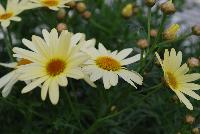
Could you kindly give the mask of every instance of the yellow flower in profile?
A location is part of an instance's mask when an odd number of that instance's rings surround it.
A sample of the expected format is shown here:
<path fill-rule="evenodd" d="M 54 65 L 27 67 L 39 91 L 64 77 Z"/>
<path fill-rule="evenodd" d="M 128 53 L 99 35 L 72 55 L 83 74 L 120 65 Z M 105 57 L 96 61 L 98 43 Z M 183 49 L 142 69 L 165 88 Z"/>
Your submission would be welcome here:
<path fill-rule="evenodd" d="M 34 89 L 42 84 L 41 89 L 41 96 L 42 100 L 45 100 L 48 92 L 52 104 L 57 104 L 59 99 L 59 86 L 67 87 L 68 83 L 68 79 L 66 78 L 83 79 L 84 75 L 81 69 L 80 65 L 85 62 L 89 57 L 80 50 L 81 46 L 79 45 L 84 45 L 80 40 L 79 36 L 75 35 L 71 33 L 64 29 L 59 36 L 56 29 L 52 29 L 50 33 L 45 30 L 42 31 L 44 39 L 37 36 L 32 35 L 32 41 L 25 39 L 22 40 L 25 46 L 26 46 L 31 50 L 28 50 L 16 47 L 12 50 L 17 54 L 14 54 L 15 57 L 27 59 L 33 63 L 25 65 L 19 68 L 19 70 L 22 74 L 19 79 L 25 81 L 29 80 L 33 80 L 32 82 L 22 89 L 22 93 L 26 93 Z"/>
<path fill-rule="evenodd" d="M 164 78 L 169 87 L 174 91 L 180 100 L 180 101 L 184 103 L 188 109 L 193 110 L 193 107 L 189 100 L 183 95 L 185 94 L 194 98 L 198 100 L 200 100 L 200 96 L 194 92 L 194 90 L 198 90 L 200 89 L 200 85 L 198 84 L 193 83 L 191 82 L 200 79 L 200 73 L 186 74 L 189 70 L 189 69 L 186 63 L 182 65 L 181 66 L 182 58 L 182 52 L 179 51 L 176 55 L 176 53 L 175 49 L 171 49 L 171 52 L 169 52 L 166 48 L 164 55 L 164 59 L 163 62 L 157 52 L 156 55 L 161 65 L 164 72 Z"/>
<path fill-rule="evenodd" d="M 22 12 L 22 11 L 33 8 L 37 7 L 36 5 L 32 3 L 28 0 L 21 0 L 19 3 L 19 0 L 7 0 L 7 5 L 5 10 L 4 8 L 0 3 L 0 20 L 2 27 L 8 27 L 10 25 L 10 21 L 21 21 L 21 18 L 17 16 Z"/>
<path fill-rule="evenodd" d="M 4 87 L 2 91 L 2 95 L 3 97 L 7 97 L 11 91 L 13 86 L 14 86 L 14 85 L 19 79 L 21 73 L 19 71 L 18 73 L 18 68 L 21 68 L 19 67 L 27 64 L 29 64 L 32 62 L 30 61 L 25 59 L 21 59 L 17 62 L 9 63 L 0 63 L 0 65 L 5 67 L 15 69 L 13 70 L 4 76 L 0 78 L 0 88 Z"/>
<path fill-rule="evenodd" d="M 75 0 L 30 0 L 33 2 L 37 4 L 39 5 L 37 6 L 43 7 L 47 7 L 52 10 L 58 10 L 59 8 L 68 7 L 64 5 L 70 2 L 73 2 Z"/>
<path fill-rule="evenodd" d="M 165 30 L 163 34 L 163 38 L 166 40 L 172 40 L 176 39 L 177 35 L 177 33 L 180 29 L 180 25 L 176 24 L 171 25 L 168 29 Z"/>
<path fill-rule="evenodd" d="M 140 85 L 142 85 L 143 81 L 143 79 L 141 75 L 136 72 L 132 71 L 130 71 L 124 66 L 129 65 L 139 60 L 140 58 L 140 54 L 136 55 L 132 57 L 126 58 L 131 53 L 133 49 L 131 48 L 125 49 L 119 52 L 116 51 L 112 52 L 106 49 L 103 45 L 104 44 L 99 43 L 99 45 L 98 49 L 94 48 L 90 48 L 86 50 L 85 50 L 91 58 L 87 61 L 83 67 L 84 72 L 90 76 L 90 80 L 93 81 L 95 81 L 102 78 L 103 80 L 104 87 L 105 89 L 109 89 L 112 86 L 116 86 L 118 83 L 119 76 L 120 77 L 130 84 L 136 88 L 137 88 L 134 82 Z"/>

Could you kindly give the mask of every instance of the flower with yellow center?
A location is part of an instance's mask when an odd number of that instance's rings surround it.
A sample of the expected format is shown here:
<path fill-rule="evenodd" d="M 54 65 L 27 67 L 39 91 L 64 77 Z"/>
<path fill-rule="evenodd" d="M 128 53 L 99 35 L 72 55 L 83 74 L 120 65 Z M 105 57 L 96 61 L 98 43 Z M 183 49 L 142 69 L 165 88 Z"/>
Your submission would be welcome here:
<path fill-rule="evenodd" d="M 67 3 L 75 1 L 76 0 L 31 0 L 32 2 L 37 4 L 38 6 L 43 7 L 47 7 L 52 10 L 58 10 L 59 8 L 68 7 L 64 5 L 67 4 Z"/>
<path fill-rule="evenodd" d="M 87 55 L 80 51 L 80 46 L 82 43 L 79 37 L 81 37 L 76 35 L 78 34 L 73 35 L 73 34 L 65 30 L 63 30 L 59 36 L 56 29 L 52 29 L 50 33 L 45 30 L 42 31 L 44 39 L 37 36 L 32 35 L 32 41 L 25 39 L 22 40 L 24 45 L 28 47 L 31 50 L 28 50 L 16 47 L 12 50 L 15 52 L 14 56 L 20 58 L 24 58 L 30 60 L 32 63 L 24 66 L 20 68 L 20 72 L 23 74 L 20 76 L 20 80 L 33 80 L 32 82 L 22 89 L 22 93 L 26 93 L 34 89 L 42 84 L 41 89 L 41 96 L 42 100 L 45 100 L 48 92 L 52 104 L 57 104 L 59 99 L 59 86 L 64 86 L 64 87 L 68 85 L 68 78 L 81 79 L 85 77 L 81 69 L 80 65 L 88 59 Z"/>
<path fill-rule="evenodd" d="M 8 63 L 9 64 L 4 63 L 0 63 L 0 65 L 6 67 L 15 69 L 9 73 L 1 78 L 0 79 L 0 88 L 4 87 L 2 91 L 2 95 L 3 97 L 7 97 L 11 91 L 13 86 L 19 79 L 21 73 L 18 72 L 18 69 L 22 66 L 28 64 L 32 63 L 31 62 L 31 61 L 24 59 L 19 60 L 18 62 Z"/>
<path fill-rule="evenodd" d="M 0 20 L 2 27 L 8 27 L 10 25 L 10 21 L 21 21 L 21 18 L 17 16 L 22 12 L 22 11 L 33 8 L 37 7 L 36 5 L 32 3 L 28 0 L 21 0 L 19 3 L 19 0 L 7 0 L 7 5 L 5 10 L 4 8 L 0 3 Z"/>
<path fill-rule="evenodd" d="M 188 109 L 192 110 L 193 108 L 192 104 L 190 102 L 184 95 L 185 94 L 190 96 L 198 100 L 200 100 L 200 96 L 193 91 L 194 90 L 198 90 L 200 89 L 200 85 L 191 82 L 200 79 L 200 73 L 186 74 L 189 70 L 187 64 L 185 64 L 181 65 L 182 59 L 182 52 L 179 51 L 176 55 L 176 53 L 175 49 L 171 49 L 171 52 L 169 52 L 166 48 L 164 55 L 164 59 L 163 62 L 157 52 L 156 55 L 161 65 L 164 72 L 164 78 L 169 87 L 174 91 L 180 100 L 180 101 L 184 103 Z"/>
<path fill-rule="evenodd" d="M 137 55 L 132 57 L 126 58 L 132 51 L 132 49 L 131 48 L 125 49 L 121 51 L 118 53 L 117 51 L 111 52 L 108 50 L 100 43 L 99 46 L 98 50 L 95 48 L 91 48 L 86 50 L 86 52 L 91 58 L 86 62 L 84 67 L 83 68 L 84 72 L 90 76 L 90 80 L 93 81 L 95 81 L 101 78 L 103 78 L 103 82 L 104 86 L 105 89 L 109 89 L 112 86 L 116 86 L 118 82 L 118 76 L 122 78 L 136 88 L 137 88 L 133 82 L 138 83 L 136 84 L 142 85 L 143 79 L 141 75 L 140 75 L 136 72 L 132 71 L 128 71 L 125 65 L 128 65 L 137 61 L 140 59 L 140 54 Z"/>

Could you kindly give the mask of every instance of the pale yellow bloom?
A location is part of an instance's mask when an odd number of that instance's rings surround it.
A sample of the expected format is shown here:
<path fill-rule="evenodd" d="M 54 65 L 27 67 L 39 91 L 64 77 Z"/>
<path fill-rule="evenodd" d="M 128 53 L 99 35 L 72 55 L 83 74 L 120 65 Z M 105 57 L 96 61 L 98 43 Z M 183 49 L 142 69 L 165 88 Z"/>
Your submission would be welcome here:
<path fill-rule="evenodd" d="M 68 79 L 66 78 L 82 79 L 85 77 L 80 66 L 88 59 L 88 56 L 81 51 L 81 45 L 85 45 L 83 44 L 88 42 L 86 41 L 81 41 L 85 34 L 73 34 L 63 29 L 59 37 L 57 30 L 53 28 L 50 33 L 45 30 L 42 31 L 44 39 L 37 36 L 32 36 L 32 41 L 25 39 L 22 40 L 25 46 L 27 46 L 30 50 L 15 47 L 13 50 L 16 54 L 14 54 L 15 57 L 27 59 L 33 62 L 32 63 L 19 68 L 22 75 L 20 75 L 20 80 L 33 80 L 32 82 L 22 89 L 22 93 L 26 93 L 34 89 L 42 84 L 41 89 L 41 99 L 45 101 L 48 91 L 50 99 L 53 104 L 57 104 L 59 99 L 59 86 L 64 86 L 64 87 L 68 85 Z"/>
<path fill-rule="evenodd" d="M 7 0 L 7 4 L 5 9 L 0 3 L 0 20 L 2 27 L 8 27 L 10 25 L 10 21 L 21 21 L 21 18 L 17 16 L 22 12 L 22 11 L 33 8 L 37 7 L 36 5 L 32 3 L 28 0 L 20 0 L 22 1 L 16 0 Z"/>
<path fill-rule="evenodd" d="M 194 90 L 198 90 L 200 89 L 200 85 L 198 84 L 193 83 L 191 82 L 200 79 L 200 73 L 186 74 L 189 70 L 189 69 L 186 63 L 182 65 L 181 66 L 182 60 L 182 52 L 179 51 L 176 55 L 176 53 L 175 49 L 171 49 L 171 52 L 169 52 L 166 48 L 164 55 L 164 59 L 163 62 L 157 52 L 156 55 L 158 59 L 161 64 L 162 68 L 164 72 L 164 76 L 165 80 L 168 85 L 176 94 L 180 100 L 180 101 L 184 103 L 188 109 L 193 110 L 193 107 L 189 100 L 183 95 L 185 94 L 194 98 L 198 100 L 200 100 L 200 96 L 194 92 Z"/>
<path fill-rule="evenodd" d="M 30 0 L 33 2 L 37 4 L 38 6 L 43 7 L 47 7 L 52 10 L 59 10 L 57 9 L 64 7 L 68 7 L 64 5 L 70 2 L 74 1 L 76 0 Z"/>
<path fill-rule="evenodd" d="M 131 48 L 125 49 L 119 52 L 116 51 L 112 52 L 111 52 L 104 47 L 103 44 L 99 43 L 99 45 L 98 49 L 94 48 L 95 47 L 91 48 L 85 50 L 86 52 L 90 57 L 90 58 L 85 64 L 83 67 L 84 72 L 90 76 L 90 80 L 93 81 L 95 81 L 102 78 L 103 80 L 104 87 L 105 89 L 109 89 L 112 86 L 116 86 L 118 83 L 119 76 L 120 77 L 130 84 L 136 88 L 137 88 L 134 82 L 140 85 L 142 85 L 143 81 L 143 79 L 141 75 L 134 71 L 129 71 L 125 66 L 133 63 L 139 60 L 140 58 L 140 54 L 136 55 L 132 57 L 127 58 L 130 53 L 131 53 L 133 49 Z"/>

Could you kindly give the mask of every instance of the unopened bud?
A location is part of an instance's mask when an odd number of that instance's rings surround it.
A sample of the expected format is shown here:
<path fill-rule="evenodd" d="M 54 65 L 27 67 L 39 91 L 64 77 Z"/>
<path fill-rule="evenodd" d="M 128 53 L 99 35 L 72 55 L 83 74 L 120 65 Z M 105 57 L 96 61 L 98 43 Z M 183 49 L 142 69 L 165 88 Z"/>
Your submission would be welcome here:
<path fill-rule="evenodd" d="M 145 0 L 145 4 L 149 7 L 153 7 L 155 5 L 156 1 L 157 0 Z"/>
<path fill-rule="evenodd" d="M 56 28 L 58 31 L 58 32 L 62 32 L 62 31 L 67 29 L 67 28 L 66 24 L 62 23 L 59 23 Z"/>
<path fill-rule="evenodd" d="M 199 59 L 195 58 L 196 57 L 192 57 L 187 60 L 188 66 L 192 68 L 197 67 L 200 65 L 200 63 Z"/>
<path fill-rule="evenodd" d="M 173 1 L 169 1 L 162 3 L 160 6 L 162 12 L 168 15 L 175 13 L 176 11 L 175 5 L 171 2 Z"/>
<path fill-rule="evenodd" d="M 111 112 L 115 112 L 117 108 L 114 104 L 113 106 L 111 106 L 110 110 Z"/>
<path fill-rule="evenodd" d="M 133 14 L 133 4 L 127 4 L 122 10 L 122 15 L 123 17 L 128 18 L 132 16 Z"/>
<path fill-rule="evenodd" d="M 61 10 L 60 8 L 57 14 L 57 18 L 60 19 L 64 19 L 66 15 L 66 13 L 65 9 L 61 8 Z"/>
<path fill-rule="evenodd" d="M 192 131 L 193 134 L 200 134 L 199 129 L 197 128 L 193 128 Z"/>
<path fill-rule="evenodd" d="M 92 13 L 90 11 L 86 11 L 82 14 L 83 18 L 88 19 L 91 17 Z"/>
<path fill-rule="evenodd" d="M 192 33 L 195 35 L 200 36 L 200 25 L 196 25 L 192 27 Z"/>
<path fill-rule="evenodd" d="M 67 3 L 64 5 L 71 7 L 69 8 L 74 8 L 76 6 L 76 2 L 74 1 L 72 1 Z"/>
<path fill-rule="evenodd" d="M 144 49 L 148 47 L 149 45 L 148 46 L 148 41 L 145 39 L 142 39 L 138 40 L 137 44 L 139 48 Z"/>
<path fill-rule="evenodd" d="M 172 40 L 176 39 L 177 35 L 177 33 L 180 29 L 180 26 L 178 24 L 174 24 L 172 25 L 167 29 L 165 30 L 163 34 L 163 38 L 166 40 Z"/>
<path fill-rule="evenodd" d="M 195 121 L 195 117 L 194 117 L 191 115 L 186 115 L 185 120 L 185 122 L 192 125 Z"/>
<path fill-rule="evenodd" d="M 155 29 L 151 29 L 150 33 L 151 37 L 157 37 L 158 32 L 159 31 Z"/>
<path fill-rule="evenodd" d="M 86 3 L 80 2 L 76 4 L 76 8 L 79 13 L 83 13 L 86 9 L 87 8 L 85 4 Z"/>

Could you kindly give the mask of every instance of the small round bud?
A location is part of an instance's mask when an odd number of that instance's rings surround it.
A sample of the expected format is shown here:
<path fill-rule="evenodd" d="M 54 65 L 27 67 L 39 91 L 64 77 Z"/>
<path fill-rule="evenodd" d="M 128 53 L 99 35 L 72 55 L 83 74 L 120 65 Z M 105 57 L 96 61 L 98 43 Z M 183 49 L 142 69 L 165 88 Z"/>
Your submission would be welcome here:
<path fill-rule="evenodd" d="M 114 105 L 112 106 L 111 106 L 110 110 L 111 112 L 115 112 L 117 109 L 118 108 Z"/>
<path fill-rule="evenodd" d="M 185 118 L 185 122 L 192 125 L 195 121 L 195 118 L 191 115 L 186 115 Z"/>
<path fill-rule="evenodd" d="M 58 10 L 60 11 L 57 12 L 57 18 L 60 19 L 64 19 L 66 15 L 66 13 L 65 9 L 62 8 Z"/>
<path fill-rule="evenodd" d="M 149 7 L 153 7 L 155 5 L 156 1 L 157 0 L 145 0 L 145 4 Z"/>
<path fill-rule="evenodd" d="M 192 131 L 193 134 L 200 134 L 199 129 L 197 128 L 193 128 Z"/>
<path fill-rule="evenodd" d="M 86 9 L 87 8 L 85 4 L 86 3 L 80 2 L 76 4 L 76 8 L 79 13 L 83 13 Z"/>
<path fill-rule="evenodd" d="M 159 31 L 155 29 L 151 29 L 150 33 L 151 37 L 157 37 L 158 32 Z"/>
<path fill-rule="evenodd" d="M 86 11 L 82 14 L 83 18 L 87 19 L 91 19 L 90 18 L 92 15 L 93 14 L 89 11 Z"/>
<path fill-rule="evenodd" d="M 181 134 L 179 131 L 177 134 Z"/>
<path fill-rule="evenodd" d="M 133 4 L 128 4 L 122 9 L 122 13 L 121 13 L 123 17 L 128 18 L 130 18 L 133 14 Z"/>
<path fill-rule="evenodd" d="M 176 39 L 177 35 L 177 33 L 180 29 L 180 26 L 178 24 L 174 24 L 172 25 L 167 29 L 165 30 L 163 34 L 163 38 L 166 40 L 172 40 Z"/>
<path fill-rule="evenodd" d="M 168 15 L 175 13 L 176 11 L 175 5 L 170 1 L 168 1 L 163 3 L 160 5 L 160 7 L 162 12 Z"/>
<path fill-rule="evenodd" d="M 172 101 L 177 104 L 179 101 L 179 97 L 178 99 L 177 95 L 173 95 L 172 97 Z"/>
<path fill-rule="evenodd" d="M 192 33 L 195 35 L 200 36 L 200 25 L 196 25 L 192 27 Z"/>
<path fill-rule="evenodd" d="M 149 45 L 147 40 L 145 39 L 141 39 L 139 40 L 138 40 L 137 44 L 139 48 L 144 49 L 148 47 Z"/>
<path fill-rule="evenodd" d="M 69 8 L 74 8 L 76 6 L 76 2 L 74 1 L 72 1 L 67 3 L 64 5 L 71 7 Z"/>
<path fill-rule="evenodd" d="M 67 28 L 66 24 L 62 23 L 59 23 L 56 28 L 58 31 L 58 32 L 62 32 L 62 31 L 67 29 Z"/>
<path fill-rule="evenodd" d="M 188 66 L 192 68 L 197 67 L 200 65 L 200 63 L 199 59 L 195 58 L 196 57 L 192 57 L 187 60 Z"/>

